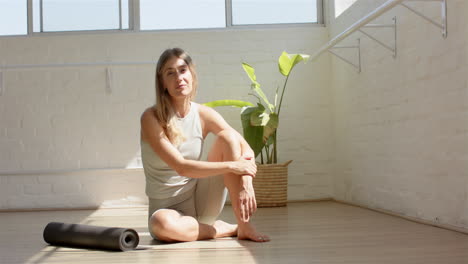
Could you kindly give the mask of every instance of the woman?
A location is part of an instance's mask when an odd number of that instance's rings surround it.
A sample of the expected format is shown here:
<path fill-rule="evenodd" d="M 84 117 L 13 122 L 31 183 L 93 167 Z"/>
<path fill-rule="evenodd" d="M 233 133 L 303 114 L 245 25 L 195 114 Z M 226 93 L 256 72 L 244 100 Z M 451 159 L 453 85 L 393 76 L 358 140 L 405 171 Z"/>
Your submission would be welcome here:
<path fill-rule="evenodd" d="M 174 48 L 165 50 L 158 61 L 156 72 L 156 105 L 145 110 L 141 118 L 141 144 L 143 165 L 146 177 L 146 193 L 149 198 L 149 230 L 152 237 L 166 242 L 183 241 L 191 241 L 231 236 L 261 242 L 269 241 L 268 236 L 258 233 L 250 222 L 251 216 L 257 210 L 252 180 L 256 172 L 256 167 L 253 152 L 246 141 L 213 109 L 192 102 L 197 89 L 197 76 L 190 56 L 181 49 Z M 222 209 L 226 198 L 226 186 L 229 191 L 233 209 L 238 225 L 229 224 L 220 220 L 216 220 Z M 204 139 L 208 133 L 216 134 L 216 139 L 208 155 L 208 161 L 200 161 Z"/>

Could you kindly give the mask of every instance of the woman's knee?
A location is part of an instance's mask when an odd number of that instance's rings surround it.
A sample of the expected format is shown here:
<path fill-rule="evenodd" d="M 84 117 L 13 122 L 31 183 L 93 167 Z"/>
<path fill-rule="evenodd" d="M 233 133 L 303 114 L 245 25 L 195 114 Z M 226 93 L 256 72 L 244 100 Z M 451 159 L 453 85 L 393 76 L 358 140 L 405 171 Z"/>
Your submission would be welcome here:
<path fill-rule="evenodd" d="M 222 131 L 217 134 L 217 140 L 229 145 L 240 144 L 240 143 L 237 132 L 236 134 L 236 131 L 229 129 L 227 129 Z"/>
<path fill-rule="evenodd" d="M 217 137 L 215 141 L 214 147 L 216 152 L 222 153 L 223 160 L 236 160 L 242 155 L 242 151 L 239 136 L 237 132 L 232 130 L 224 130 L 217 134 Z"/>
<path fill-rule="evenodd" d="M 160 209 L 153 213 L 149 220 L 151 232 L 156 236 L 158 240 L 165 241 L 173 241 L 170 235 L 173 233 L 174 229 L 175 216 L 173 210 L 164 209 Z"/>

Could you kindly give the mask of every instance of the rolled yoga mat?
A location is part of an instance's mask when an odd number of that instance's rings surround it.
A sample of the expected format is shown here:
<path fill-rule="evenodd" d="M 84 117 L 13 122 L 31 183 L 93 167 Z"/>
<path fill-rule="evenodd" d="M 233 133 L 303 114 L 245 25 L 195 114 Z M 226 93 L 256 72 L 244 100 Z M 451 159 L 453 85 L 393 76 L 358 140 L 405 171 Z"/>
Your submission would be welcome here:
<path fill-rule="evenodd" d="M 139 242 L 139 237 L 137 232 L 133 229 L 110 227 L 94 226 L 78 224 L 71 224 L 55 222 L 51 222 L 44 228 L 43 237 L 46 242 L 52 245 L 59 246 L 106 250 L 123 251 L 128 251 L 136 248 Z"/>

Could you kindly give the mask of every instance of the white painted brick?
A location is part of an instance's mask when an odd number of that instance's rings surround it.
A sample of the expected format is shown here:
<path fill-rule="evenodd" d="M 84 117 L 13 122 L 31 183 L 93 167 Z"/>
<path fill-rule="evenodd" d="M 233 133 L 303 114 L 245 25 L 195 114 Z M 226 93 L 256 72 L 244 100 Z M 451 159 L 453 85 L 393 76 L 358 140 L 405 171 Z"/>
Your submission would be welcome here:
<path fill-rule="evenodd" d="M 70 153 L 80 148 L 82 140 L 81 139 L 78 135 L 74 136 L 71 134 L 62 134 L 60 135 L 55 135 L 53 139 L 52 140 L 52 146 L 58 150 L 67 150 L 66 153 Z"/>
<path fill-rule="evenodd" d="M 85 104 L 77 102 L 75 102 L 64 105 L 64 114 L 61 116 L 71 121 L 77 121 L 85 123 L 92 121 L 94 121 L 93 117 L 95 116 L 93 106 L 90 102 Z"/>
<path fill-rule="evenodd" d="M 65 93 L 70 93 L 74 95 L 79 93 L 81 88 L 78 81 L 79 75 L 79 71 L 73 68 L 71 69 L 64 68 L 62 69 L 54 69 L 50 70 L 49 74 L 50 78 L 49 85 L 48 94 L 53 95 L 57 94 L 59 95 Z"/>
<path fill-rule="evenodd" d="M 79 194 L 82 188 L 81 184 L 77 182 L 56 182 L 58 183 L 54 183 L 52 187 L 52 192 L 59 195 L 62 194 Z"/>
<path fill-rule="evenodd" d="M 24 116 L 21 120 L 21 129 L 25 130 L 26 131 L 32 131 L 36 132 L 37 130 L 38 129 L 44 131 L 51 131 L 52 128 L 51 123 L 49 116 L 49 114 L 38 116 L 30 115 Z"/>
<path fill-rule="evenodd" d="M 458 69 L 463 66 L 466 61 L 466 51 L 462 48 L 458 48 L 460 49 L 450 51 L 440 55 L 436 57 L 432 57 L 429 62 L 431 65 L 430 69 L 431 75 L 436 75 L 441 73 L 450 72 Z"/>
<path fill-rule="evenodd" d="M 71 158 L 58 156 L 56 157 L 50 157 L 52 158 L 50 161 L 51 167 L 55 170 L 76 170 L 81 168 L 80 165 L 80 160 L 77 158 Z"/>
<path fill-rule="evenodd" d="M 0 114 L 0 124 L 2 124 L 2 127 L 5 128 L 17 128 L 21 127 L 21 117 L 19 116 L 15 116 L 2 114 L 1 116 Z M 4 113 L 6 113 L 5 111 Z"/>
<path fill-rule="evenodd" d="M 70 36 L 62 39 L 55 39 L 55 41 L 48 41 L 48 48 L 50 51 L 50 55 L 51 59 L 48 61 L 52 60 L 56 63 L 77 63 L 82 62 L 79 52 L 79 48 L 69 48 L 72 47 L 76 47 L 77 36 Z"/>
<path fill-rule="evenodd" d="M 34 129 L 14 128 L 6 128 L 6 134 L 5 138 L 11 140 L 18 141 L 22 141 L 25 139 L 33 138 L 35 136 L 35 132 Z"/>
<path fill-rule="evenodd" d="M 26 175 L 9 175 L 5 176 L 8 178 L 6 180 L 8 185 L 17 185 L 34 184 L 38 183 L 37 175 L 34 175 L 28 174 Z"/>
<path fill-rule="evenodd" d="M 86 156 L 82 156 L 82 158 L 80 161 L 80 169 L 100 168 L 101 167 L 102 167 L 104 163 L 107 167 L 107 160 L 104 160 L 104 158 L 99 158 L 99 156 L 97 152 Z"/>
<path fill-rule="evenodd" d="M 21 168 L 27 171 L 40 171 L 49 170 L 51 169 L 50 160 L 44 159 L 40 157 L 35 158 L 37 159 L 29 159 L 25 158 L 21 159 L 20 164 L 21 164 Z"/>
<path fill-rule="evenodd" d="M 5 151 L 7 151 L 11 153 L 14 151 L 20 151 L 24 149 L 24 146 L 21 140 L 7 139 L 0 139 L 0 146 L 2 146 L 2 150 Z"/>
<path fill-rule="evenodd" d="M 10 184 L 5 180 L 0 186 L 0 190 L 2 194 L 3 197 L 7 197 L 17 195 L 21 195 L 24 193 L 24 189 L 23 184 Z"/>
<path fill-rule="evenodd" d="M 52 185 L 50 184 L 25 184 L 24 187 L 24 194 L 29 195 L 35 195 L 50 194 L 52 191 Z"/>
<path fill-rule="evenodd" d="M 9 85 L 13 85 L 10 81 L 6 81 L 8 85 L 6 91 L 5 89 L 5 94 L 9 96 L 39 96 L 47 92 L 49 77 L 47 70 L 40 70 L 34 71 L 23 71 L 17 72 L 17 75 L 14 81 L 14 87 Z"/>
<path fill-rule="evenodd" d="M 37 201 L 39 200 L 32 198 L 34 197 L 23 195 L 19 195 L 17 196 L 11 196 L 6 198 L 6 207 L 5 209 L 15 208 L 16 209 L 26 209 L 37 208 L 38 204 Z"/>
<path fill-rule="evenodd" d="M 25 151 L 31 151 L 29 152 L 35 151 L 39 153 L 39 157 L 41 155 L 47 155 L 47 154 L 52 146 L 52 138 L 42 139 L 43 140 L 36 138 L 38 137 L 34 137 L 30 138 L 26 138 L 23 142 Z"/>
<path fill-rule="evenodd" d="M 79 90 L 86 91 L 86 95 L 105 95 L 106 81 L 106 72 L 104 68 L 94 68 L 83 68 L 79 70 L 78 74 L 78 78 Z M 84 95 L 82 92 L 80 95 Z"/>
<path fill-rule="evenodd" d="M 19 201 L 13 199 L 9 201 L 9 207 L 12 208 L 26 208 L 24 209 L 35 208 L 72 208 L 70 201 L 63 196 L 54 195 L 50 194 L 46 194 L 38 196 L 32 196 L 20 197 Z"/>
<path fill-rule="evenodd" d="M 8 155 L 9 159 L 4 159 L 0 160 L 0 172 L 11 172 L 18 171 L 19 168 L 21 168 L 20 164 L 20 160 L 11 159 L 10 155 L 9 157 Z"/>

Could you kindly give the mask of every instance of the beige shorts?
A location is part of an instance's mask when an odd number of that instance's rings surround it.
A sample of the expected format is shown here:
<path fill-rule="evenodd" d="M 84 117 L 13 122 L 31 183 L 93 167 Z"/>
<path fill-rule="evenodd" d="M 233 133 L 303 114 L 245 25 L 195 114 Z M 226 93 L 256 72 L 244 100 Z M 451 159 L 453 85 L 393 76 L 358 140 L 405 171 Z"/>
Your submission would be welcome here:
<path fill-rule="evenodd" d="M 173 209 L 185 216 L 191 216 L 197 219 L 201 223 L 212 225 L 215 222 L 222 210 L 226 201 L 227 191 L 224 185 L 224 177 L 221 175 L 198 179 L 194 188 L 178 195 L 164 199 L 155 199 L 149 198 L 148 215 L 148 220 L 150 219 L 155 212 L 161 209 Z M 150 221 L 148 221 L 148 229 L 153 238 L 157 239 L 155 235 L 152 233 L 152 229 L 150 226 Z"/>

